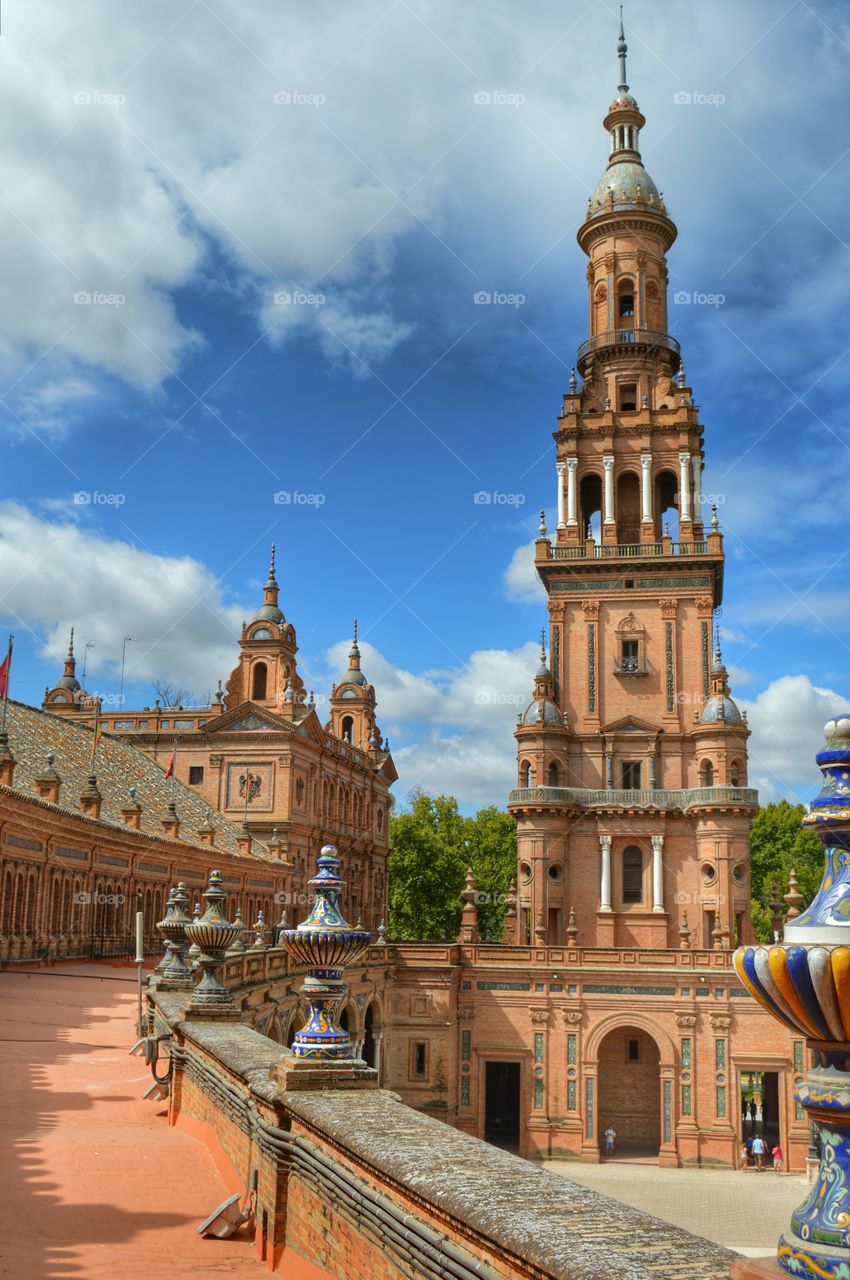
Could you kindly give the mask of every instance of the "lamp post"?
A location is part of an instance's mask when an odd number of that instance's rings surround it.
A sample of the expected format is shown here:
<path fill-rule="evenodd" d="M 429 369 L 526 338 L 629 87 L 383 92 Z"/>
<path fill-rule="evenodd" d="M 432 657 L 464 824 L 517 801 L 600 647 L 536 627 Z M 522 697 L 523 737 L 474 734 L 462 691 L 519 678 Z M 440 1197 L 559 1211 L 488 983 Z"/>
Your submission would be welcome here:
<path fill-rule="evenodd" d="M 131 636 L 125 636 L 123 641 L 122 652 L 121 671 L 119 695 L 119 708 L 123 706 L 123 699 L 124 677 L 125 670 L 126 648 L 128 643 L 132 642 L 136 639 Z"/>

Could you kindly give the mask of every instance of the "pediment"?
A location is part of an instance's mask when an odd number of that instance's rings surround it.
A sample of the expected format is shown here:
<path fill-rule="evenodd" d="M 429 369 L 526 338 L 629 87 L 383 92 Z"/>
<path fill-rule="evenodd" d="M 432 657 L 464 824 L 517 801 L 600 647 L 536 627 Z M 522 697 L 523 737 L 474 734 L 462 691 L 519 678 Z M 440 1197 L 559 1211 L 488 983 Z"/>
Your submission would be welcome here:
<path fill-rule="evenodd" d="M 214 736 L 222 733 L 251 732 L 293 733 L 296 727 L 292 723 L 273 712 L 252 702 L 248 701 L 230 709 L 217 718 L 207 721 L 203 731 L 208 736 Z"/>
<path fill-rule="evenodd" d="M 634 716 L 625 716 L 603 727 L 602 732 L 608 734 L 628 733 L 657 735 L 661 731 L 658 726 Z"/>

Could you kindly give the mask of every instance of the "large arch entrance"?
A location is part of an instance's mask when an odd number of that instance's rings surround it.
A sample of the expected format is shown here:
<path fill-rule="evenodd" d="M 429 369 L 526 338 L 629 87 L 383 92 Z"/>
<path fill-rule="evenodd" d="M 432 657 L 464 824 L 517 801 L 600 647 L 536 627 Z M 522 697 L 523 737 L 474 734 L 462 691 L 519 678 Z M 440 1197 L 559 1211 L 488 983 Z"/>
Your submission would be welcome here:
<path fill-rule="evenodd" d="M 652 1036 L 642 1028 L 628 1025 L 615 1028 L 606 1035 L 599 1048 L 598 1063 L 599 1116 L 598 1135 L 600 1156 L 604 1159 L 606 1149 L 605 1134 L 610 1126 L 615 1131 L 614 1159 L 658 1158 L 662 1142 L 660 1056 L 658 1047 Z"/>

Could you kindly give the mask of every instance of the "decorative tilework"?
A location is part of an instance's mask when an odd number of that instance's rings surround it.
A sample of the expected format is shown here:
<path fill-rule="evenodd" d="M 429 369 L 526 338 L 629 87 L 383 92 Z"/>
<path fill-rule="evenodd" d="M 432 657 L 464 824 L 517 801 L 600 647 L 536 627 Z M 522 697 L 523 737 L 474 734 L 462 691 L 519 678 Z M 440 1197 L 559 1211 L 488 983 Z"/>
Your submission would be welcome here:
<path fill-rule="evenodd" d="M 534 1082 L 534 1103 L 535 1109 L 541 1110 L 544 1105 L 544 1082 L 540 1079 L 536 1079 Z"/>
<path fill-rule="evenodd" d="M 129 859 L 102 854 L 98 854 L 98 864 L 116 867 L 123 867 L 125 868 L 129 866 Z"/>
<path fill-rule="evenodd" d="M 461 1104 L 467 1107 L 470 1103 L 470 1080 L 468 1076 L 464 1076 L 461 1080 Z"/>
<path fill-rule="evenodd" d="M 682 1085 L 682 1112 L 683 1116 L 692 1116 L 692 1085 Z"/>
<path fill-rule="evenodd" d="M 794 1069 L 797 1074 L 802 1074 L 804 1070 L 804 1059 L 803 1042 L 800 1040 L 793 1040 L 793 1049 Z"/>
<path fill-rule="evenodd" d="M 587 673 L 588 685 L 588 711 L 593 714 L 596 710 L 596 623 L 590 622 L 587 628 L 587 661 L 588 669 Z"/>
<path fill-rule="evenodd" d="M 574 1033 L 569 1033 L 567 1039 L 567 1061 L 570 1066 L 575 1065 L 577 1061 L 577 1035 Z"/>
<path fill-rule="evenodd" d="M 718 1118 L 726 1118 L 727 1110 L 727 1089 L 725 1085 L 716 1085 L 716 1114 Z"/>
<path fill-rule="evenodd" d="M 595 1126 L 594 1105 L 594 1078 L 589 1076 L 586 1080 L 585 1131 L 587 1139 L 593 1139 Z"/>
<path fill-rule="evenodd" d="M 471 1032 L 468 1030 L 462 1030 L 462 1060 L 467 1062 L 470 1058 L 471 1050 Z"/>
<path fill-rule="evenodd" d="M 137 865 L 139 870 L 161 874 L 167 874 L 168 868 L 160 865 L 144 862 L 139 862 Z"/>
<path fill-rule="evenodd" d="M 683 1070 L 690 1070 L 692 1066 L 692 1041 L 690 1037 L 681 1039 L 681 1065 Z"/>
<path fill-rule="evenodd" d="M 664 1142 L 668 1144 L 672 1141 L 672 1080 L 663 1080 L 663 1087 L 664 1113 Z"/>
<path fill-rule="evenodd" d="M 729 992 L 730 997 L 735 998 L 752 998 L 749 992 L 744 989 L 738 988 L 732 988 Z"/>
<path fill-rule="evenodd" d="M 709 665 L 710 645 L 710 636 L 709 623 L 706 621 L 702 621 L 701 628 L 702 671 L 703 681 L 703 697 L 708 698 L 710 690 L 710 669 Z"/>
<path fill-rule="evenodd" d="M 54 846 L 54 853 L 59 856 L 76 860 L 86 861 L 88 857 L 86 852 L 62 846 Z"/>
<path fill-rule="evenodd" d="M 726 1039 L 718 1038 L 715 1043 L 716 1071 L 724 1071 L 726 1067 Z"/>
<path fill-rule="evenodd" d="M 650 987 L 619 985 L 590 984 L 586 983 L 584 987 L 584 993 L 630 995 L 665 995 L 674 996 L 676 992 L 676 987 Z"/>
<path fill-rule="evenodd" d="M 544 1059 L 544 1033 L 535 1033 L 534 1038 L 534 1061 L 538 1064 L 543 1063 Z"/>
<path fill-rule="evenodd" d="M 10 834 L 7 838 L 6 842 L 9 847 L 16 847 L 39 852 L 43 850 L 43 845 L 41 841 Z"/>
<path fill-rule="evenodd" d="M 575 1111 L 577 1107 L 577 1083 L 574 1079 L 568 1080 L 567 1091 L 567 1107 L 569 1111 Z"/>
<path fill-rule="evenodd" d="M 675 708 L 674 672 L 673 665 L 673 624 L 670 620 L 665 625 L 665 672 L 666 694 L 666 710 L 671 713 Z"/>
<path fill-rule="evenodd" d="M 519 991 L 526 992 L 530 991 L 531 987 L 530 983 L 493 982 L 489 981 L 478 981 L 476 985 L 477 990 L 500 991 Z"/>
<path fill-rule="evenodd" d="M 551 667 L 553 678 L 553 684 L 554 696 L 556 703 L 559 702 L 560 686 L 560 627 L 554 626 L 552 634 L 552 650 Z"/>

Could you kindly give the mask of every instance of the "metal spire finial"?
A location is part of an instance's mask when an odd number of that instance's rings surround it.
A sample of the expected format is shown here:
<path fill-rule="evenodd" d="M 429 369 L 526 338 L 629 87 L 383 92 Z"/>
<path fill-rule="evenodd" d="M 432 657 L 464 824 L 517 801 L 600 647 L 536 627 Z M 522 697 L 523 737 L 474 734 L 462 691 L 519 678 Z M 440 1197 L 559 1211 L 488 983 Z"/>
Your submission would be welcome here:
<path fill-rule="evenodd" d="M 545 631 L 545 627 L 541 627 L 540 637 L 541 647 L 541 661 L 542 665 L 546 665 Z"/>
<path fill-rule="evenodd" d="M 624 30 L 623 19 L 623 7 L 621 4 L 620 9 L 620 21 L 619 36 L 617 48 L 620 67 L 620 83 L 618 87 L 620 92 L 628 92 L 629 88 L 627 81 L 626 61 L 627 47 Z"/>
<path fill-rule="evenodd" d="M 274 541 L 271 545 L 270 561 L 268 578 L 266 586 L 277 586 L 275 573 L 276 561 L 276 547 Z"/>
<path fill-rule="evenodd" d="M 68 652 L 70 657 L 74 655 L 74 627 L 72 626 L 70 630 L 69 647 Z"/>

